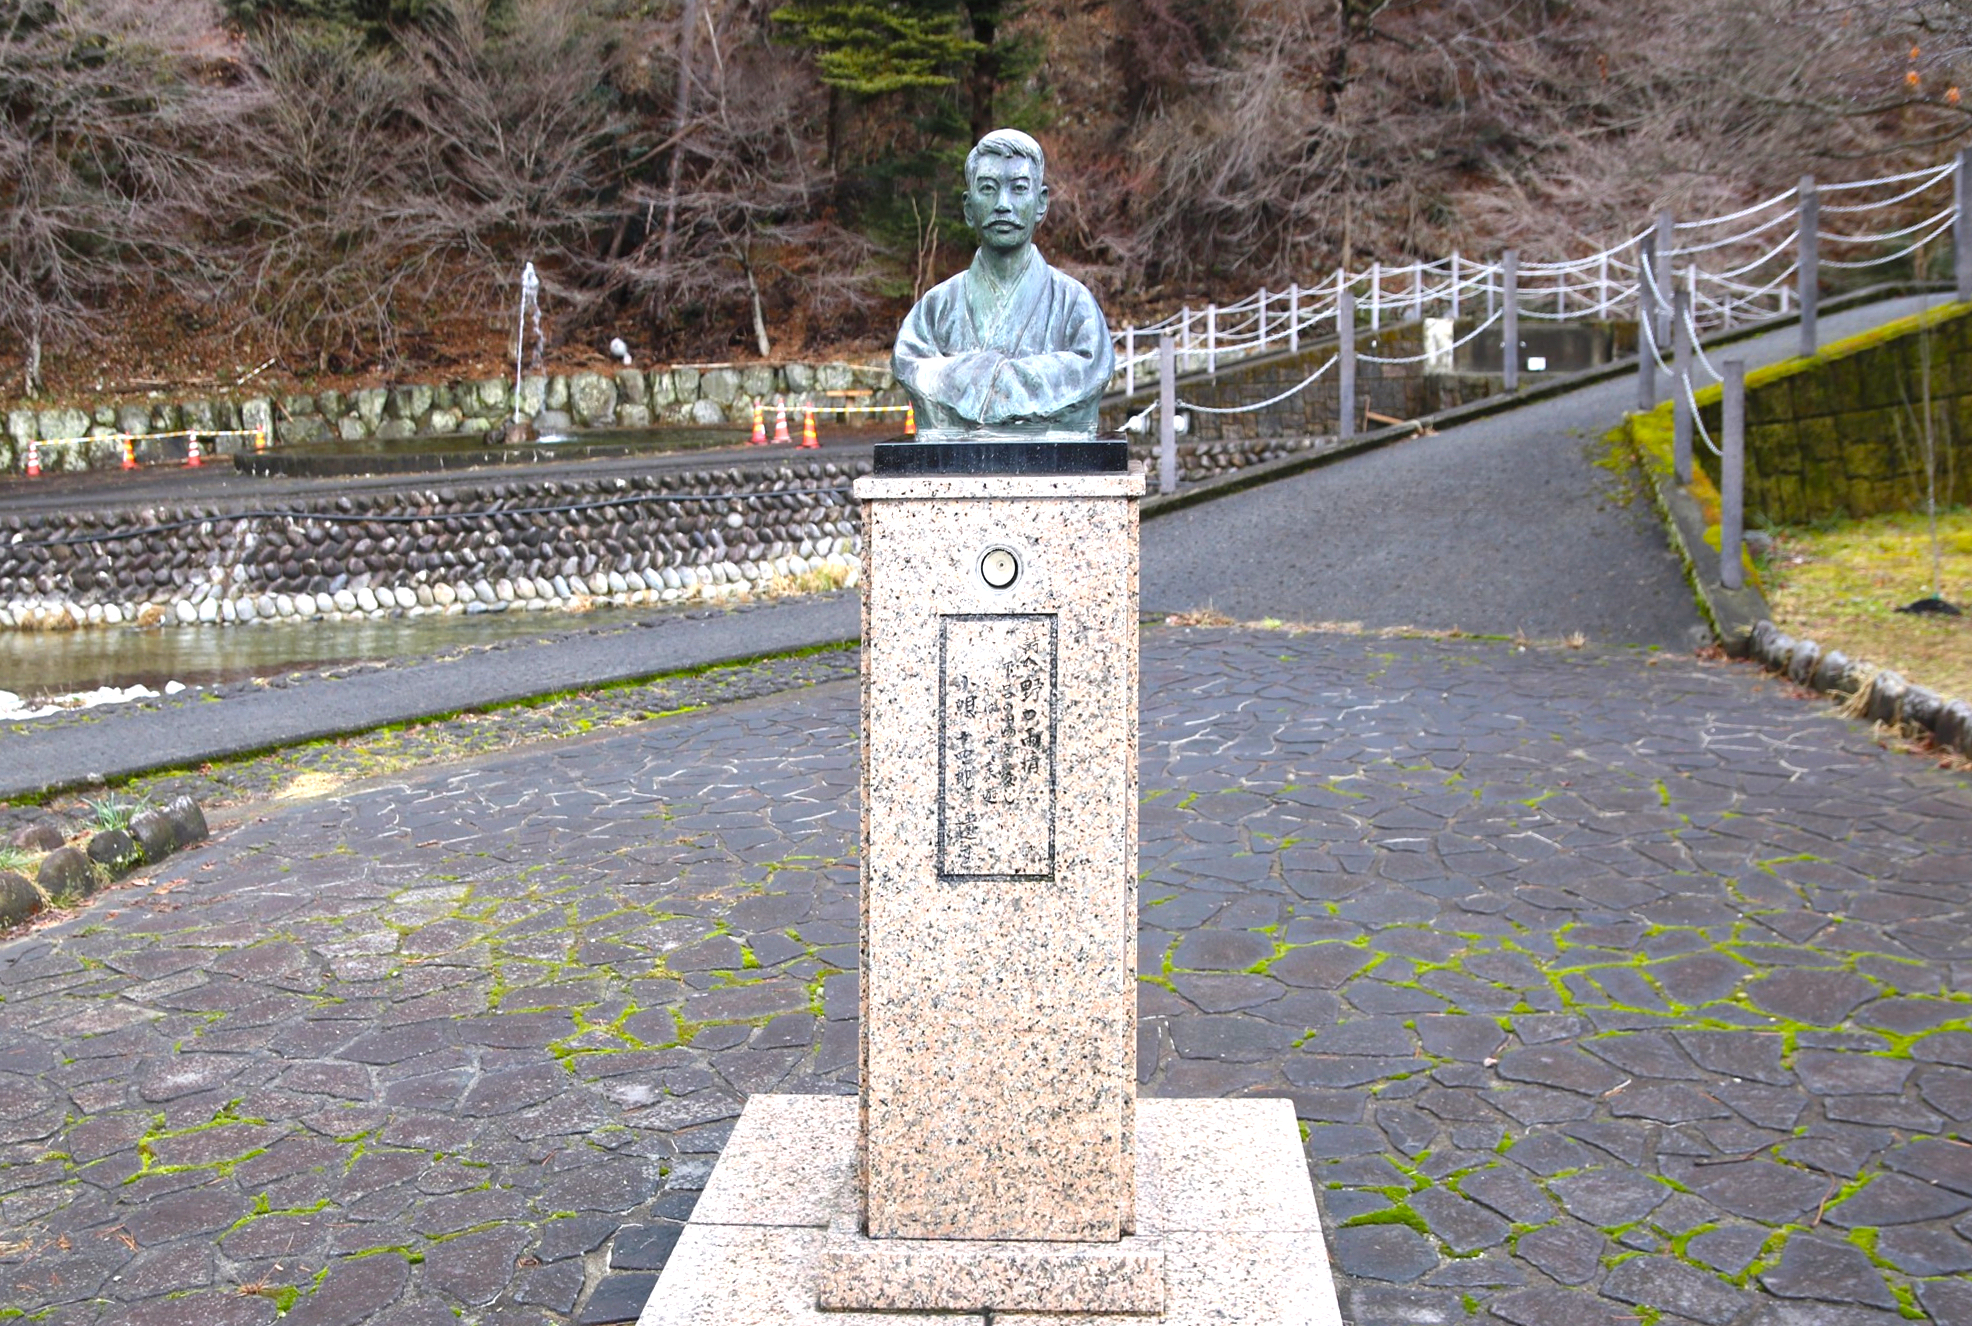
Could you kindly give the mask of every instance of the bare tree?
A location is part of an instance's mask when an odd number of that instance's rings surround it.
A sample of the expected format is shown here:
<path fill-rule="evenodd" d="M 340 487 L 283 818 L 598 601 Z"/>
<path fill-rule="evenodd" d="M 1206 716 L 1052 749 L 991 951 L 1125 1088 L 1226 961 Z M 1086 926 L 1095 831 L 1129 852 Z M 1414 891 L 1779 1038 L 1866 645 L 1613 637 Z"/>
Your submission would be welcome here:
<path fill-rule="evenodd" d="M 45 349 L 88 332 L 113 296 L 145 298 L 160 291 L 205 298 L 225 273 L 205 220 L 234 189 L 230 163 L 212 150 L 242 100 L 210 5 L 194 0 L 164 6 L 135 0 L 0 0 L 0 327 L 17 339 L 23 351 L 22 383 L 28 395 L 39 393 Z"/>
<path fill-rule="evenodd" d="M 1937 144 L 1964 132 L 1963 115 L 1942 67 L 1972 47 L 1972 25 L 1949 0 L 1911 0 L 1901 7 L 1828 0 L 1671 0 L 1651 5 L 1595 0 L 1564 6 L 1497 0 L 1439 0 L 1396 7 L 1377 0 L 1241 0 L 1235 31 L 1217 55 L 1190 64 L 1181 90 L 1146 108 L 1126 139 L 1129 165 L 1091 206 L 1102 242 L 1135 278 L 1207 285 L 1375 256 L 1388 260 L 1517 244 L 1531 256 L 1551 256 L 1615 238 L 1660 206 L 1688 215 L 1724 209 L 1835 163 L 1889 167 L 1937 157 Z M 1950 19 L 1957 34 L 1916 86 L 1906 74 L 1907 48 Z"/>
<path fill-rule="evenodd" d="M 743 325 L 761 356 L 771 354 L 770 309 L 797 309 L 807 319 L 824 319 L 867 302 L 873 246 L 858 234 L 818 214 L 830 181 L 822 161 L 826 150 L 803 132 L 826 121 L 825 96 L 810 72 L 769 43 L 765 7 L 740 2 L 717 7 L 697 2 L 702 66 L 688 75 L 696 91 L 669 144 L 672 160 L 663 179 L 632 183 L 625 200 L 643 212 L 639 241 L 598 272 L 603 281 L 637 301 L 654 320 L 715 327 Z M 667 217 L 661 229 L 652 224 L 661 208 Z"/>
<path fill-rule="evenodd" d="M 405 119 L 416 153 L 415 188 L 403 200 L 396 222 L 413 248 L 446 255 L 452 295 L 473 300 L 507 287 L 524 260 L 536 261 L 558 301 L 579 318 L 602 294 L 595 273 L 621 255 L 636 209 L 625 200 L 630 180 L 651 168 L 664 144 L 637 112 L 654 86 L 644 53 L 663 30 L 596 20 L 580 0 L 521 0 L 495 33 L 482 3 L 452 3 L 443 20 L 405 38 L 405 48 L 416 69 L 416 89 L 405 105 Z"/>

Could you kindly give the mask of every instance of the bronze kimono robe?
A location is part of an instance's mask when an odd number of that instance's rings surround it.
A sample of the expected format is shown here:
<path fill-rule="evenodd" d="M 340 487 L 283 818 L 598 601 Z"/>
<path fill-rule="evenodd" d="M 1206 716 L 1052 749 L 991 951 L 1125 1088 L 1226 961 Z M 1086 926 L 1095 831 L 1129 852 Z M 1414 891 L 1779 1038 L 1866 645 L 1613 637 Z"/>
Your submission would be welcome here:
<path fill-rule="evenodd" d="M 915 404 L 920 428 L 937 432 L 977 429 L 1095 433 L 1099 400 L 1114 369 L 1114 351 L 1104 317 L 1093 296 L 1081 283 L 1051 267 L 1035 249 L 1008 299 L 997 306 L 993 327 L 980 327 L 969 297 L 970 283 L 986 280 L 974 267 L 934 287 L 913 308 L 899 332 L 892 363 L 894 375 Z"/>

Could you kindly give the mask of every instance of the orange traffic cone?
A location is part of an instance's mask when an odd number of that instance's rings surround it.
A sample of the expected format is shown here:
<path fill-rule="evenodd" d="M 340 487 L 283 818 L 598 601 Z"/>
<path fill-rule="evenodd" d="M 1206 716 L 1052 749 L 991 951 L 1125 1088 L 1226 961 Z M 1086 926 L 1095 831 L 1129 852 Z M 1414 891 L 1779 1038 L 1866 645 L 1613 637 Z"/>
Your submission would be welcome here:
<path fill-rule="evenodd" d="M 764 445 L 768 443 L 764 425 L 763 410 L 760 404 L 756 402 L 753 407 L 752 416 L 752 430 L 749 445 Z"/>
<path fill-rule="evenodd" d="M 904 426 L 904 433 L 906 437 L 915 437 L 917 431 L 915 422 L 914 405 L 907 405 Z"/>
<path fill-rule="evenodd" d="M 25 477 L 40 477 L 42 473 L 39 452 L 39 445 L 37 440 L 29 440 L 25 471 Z"/>
<path fill-rule="evenodd" d="M 789 445 L 793 442 L 789 431 L 784 397 L 777 397 L 776 419 L 773 442 L 778 445 Z"/>
<path fill-rule="evenodd" d="M 201 467 L 203 462 L 197 434 L 192 432 L 189 436 L 187 457 L 185 463 L 187 467 Z"/>
<path fill-rule="evenodd" d="M 134 452 L 134 439 L 127 435 L 121 438 L 123 457 L 121 468 L 125 470 L 134 470 L 138 468 Z"/>
<path fill-rule="evenodd" d="M 820 445 L 817 437 L 815 411 L 811 405 L 804 408 L 802 430 L 802 440 L 799 445 L 799 449 L 819 449 Z"/>

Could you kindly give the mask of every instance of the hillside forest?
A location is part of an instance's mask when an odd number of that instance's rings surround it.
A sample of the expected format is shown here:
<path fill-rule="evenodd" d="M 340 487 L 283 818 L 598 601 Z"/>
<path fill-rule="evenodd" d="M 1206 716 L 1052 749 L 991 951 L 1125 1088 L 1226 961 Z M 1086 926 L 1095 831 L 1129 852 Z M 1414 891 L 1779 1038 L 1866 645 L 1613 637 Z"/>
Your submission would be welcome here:
<path fill-rule="evenodd" d="M 1569 256 L 1632 233 L 1660 206 L 1699 216 L 1764 197 L 1805 173 L 1845 180 L 1944 160 L 1965 142 L 1972 8 L 1965 0 L 921 0 L 0 0 L 0 396 L 41 396 L 210 383 L 353 380 L 489 368 L 510 355 L 522 263 L 539 268 L 553 361 L 581 363 L 618 335 L 645 361 L 867 354 L 886 344 L 911 298 L 970 259 L 958 205 L 962 156 L 977 134 L 1000 124 L 1028 129 L 1047 146 L 1052 206 L 1040 239 L 1051 259 L 1090 283 L 1116 322 L 1366 263 L 1518 246 L 1527 258 Z"/>

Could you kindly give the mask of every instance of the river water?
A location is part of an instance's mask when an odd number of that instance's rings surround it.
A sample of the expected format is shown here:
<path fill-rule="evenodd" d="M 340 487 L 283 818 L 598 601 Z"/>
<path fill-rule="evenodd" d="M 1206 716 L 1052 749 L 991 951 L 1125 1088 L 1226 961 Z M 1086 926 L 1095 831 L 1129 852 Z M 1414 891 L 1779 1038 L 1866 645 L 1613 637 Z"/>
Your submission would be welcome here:
<path fill-rule="evenodd" d="M 283 621 L 247 625 L 158 628 L 99 628 L 59 633 L 0 631 L 0 688 L 29 701 L 111 687 L 145 686 L 160 690 L 170 682 L 196 687 L 358 661 L 428 656 L 456 648 L 524 637 L 548 636 L 605 620 L 619 622 L 664 609 L 600 609 L 589 615 L 549 612 L 514 612 L 339 622 Z"/>

